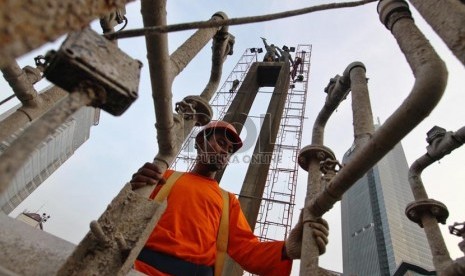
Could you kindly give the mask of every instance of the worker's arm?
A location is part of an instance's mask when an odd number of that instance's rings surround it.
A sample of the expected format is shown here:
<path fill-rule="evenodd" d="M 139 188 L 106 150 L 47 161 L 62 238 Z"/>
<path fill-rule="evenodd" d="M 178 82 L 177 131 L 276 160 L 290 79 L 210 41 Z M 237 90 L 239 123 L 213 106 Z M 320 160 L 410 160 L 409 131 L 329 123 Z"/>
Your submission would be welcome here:
<path fill-rule="evenodd" d="M 260 242 L 251 230 L 245 217 L 242 212 L 238 201 L 235 196 L 230 195 L 230 216 L 228 254 L 247 271 L 255 274 L 264 275 L 289 275 L 292 267 L 292 261 L 283 254 L 284 246 L 284 242 Z"/>
<path fill-rule="evenodd" d="M 147 162 L 135 173 L 134 173 L 130 182 L 133 190 L 135 190 L 144 186 L 149 185 L 155 185 L 159 183 L 161 184 L 165 183 L 165 179 L 163 177 L 162 170 L 156 165 L 152 163 Z"/>

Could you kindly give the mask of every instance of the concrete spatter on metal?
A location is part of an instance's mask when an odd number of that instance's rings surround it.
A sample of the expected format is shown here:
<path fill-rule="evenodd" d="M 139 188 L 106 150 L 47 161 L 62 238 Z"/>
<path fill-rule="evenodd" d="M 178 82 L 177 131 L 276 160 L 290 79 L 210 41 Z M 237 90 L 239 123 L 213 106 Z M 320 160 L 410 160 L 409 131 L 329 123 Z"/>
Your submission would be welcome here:
<path fill-rule="evenodd" d="M 86 0 L 82 1 L 66 0 L 48 0 L 40 1 L 18 0 L 8 0 L 2 2 L 2 8 L 0 11 L 0 67 L 3 67 L 7 62 L 44 44 L 53 41 L 67 32 L 81 29 L 93 20 L 118 8 L 122 7 L 132 0 L 114 0 L 110 1 L 102 0 Z"/>
<path fill-rule="evenodd" d="M 457 0 L 444 0 L 440 1 L 434 0 L 408 0 L 420 13 L 428 23 L 447 45 L 452 52 L 465 67 L 465 28 L 462 27 L 465 26 L 465 5 Z"/>
<path fill-rule="evenodd" d="M 120 193 L 114 198 L 98 221 L 92 223 L 100 228 L 101 233 L 96 233 L 91 230 L 78 245 L 73 253 L 59 270 L 58 275 L 125 275 L 131 268 L 137 256 L 145 243 L 144 237 L 148 237 L 152 229 L 147 229 L 147 224 L 156 224 L 166 207 L 166 203 L 160 204 L 154 201 L 143 198 L 132 191 L 130 184 L 126 184 Z"/>

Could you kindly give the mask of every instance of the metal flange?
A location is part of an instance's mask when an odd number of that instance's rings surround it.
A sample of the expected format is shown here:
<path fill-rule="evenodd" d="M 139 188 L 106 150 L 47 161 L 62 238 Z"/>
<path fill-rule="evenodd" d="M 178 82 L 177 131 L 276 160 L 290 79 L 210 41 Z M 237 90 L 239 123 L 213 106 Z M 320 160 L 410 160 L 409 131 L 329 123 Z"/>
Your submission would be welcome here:
<path fill-rule="evenodd" d="M 449 214 L 447 207 L 442 203 L 433 199 L 425 199 L 423 200 L 418 200 L 411 203 L 406 206 L 405 212 L 406 216 L 413 222 L 417 223 L 421 227 L 423 228 L 423 225 L 421 219 L 424 213 L 427 212 L 436 218 L 439 223 L 445 224 Z"/>
<path fill-rule="evenodd" d="M 189 120 L 194 120 L 196 126 L 203 126 L 210 122 L 213 115 L 213 111 L 211 107 L 208 102 L 199 96 L 187 96 L 180 102 L 176 103 L 175 111 L 179 114 L 183 116 L 184 119 Z"/>
<path fill-rule="evenodd" d="M 405 0 L 380 0 L 378 3 L 377 9 L 379 16 L 381 22 L 385 25 L 387 29 L 392 30 L 393 25 L 401 18 L 412 18 L 410 10 L 408 5 Z"/>
<path fill-rule="evenodd" d="M 301 168 L 305 170 L 306 171 L 308 171 L 308 167 L 310 162 L 312 159 L 316 159 L 319 161 L 323 161 L 328 159 L 335 160 L 336 160 L 335 156 L 331 149 L 322 145 L 308 145 L 301 149 L 298 156 L 298 162 Z"/>

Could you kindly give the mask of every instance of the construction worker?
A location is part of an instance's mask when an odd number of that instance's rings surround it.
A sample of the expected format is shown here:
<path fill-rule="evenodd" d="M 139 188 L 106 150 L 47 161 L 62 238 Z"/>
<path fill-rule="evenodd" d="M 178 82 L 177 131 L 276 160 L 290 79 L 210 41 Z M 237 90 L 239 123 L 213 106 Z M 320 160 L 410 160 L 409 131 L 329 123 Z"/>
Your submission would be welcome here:
<path fill-rule="evenodd" d="M 302 62 L 302 58 L 298 57 L 297 57 L 293 65 L 293 67 L 291 73 L 291 79 L 294 80 L 297 74 L 297 70 L 298 70 L 300 64 L 301 66 Z"/>
<path fill-rule="evenodd" d="M 216 172 L 225 168 L 231 155 L 243 146 L 241 139 L 232 125 L 223 121 L 213 121 L 206 125 L 196 136 L 196 146 L 198 154 L 195 165 L 191 171 L 183 173 L 168 170 L 163 176 L 159 167 L 148 162 L 133 175 L 131 182 L 134 189 L 147 185 L 164 183 L 156 186 L 150 197 L 156 199 L 166 186 L 173 185 L 167 197 L 167 207 L 135 262 L 135 269 L 149 275 L 221 275 L 223 258 L 226 253 L 247 271 L 261 275 L 290 275 L 292 260 L 300 258 L 303 225 L 301 217 L 286 241 L 260 242 L 254 235 L 248 224 L 235 195 L 221 190 L 215 178 Z M 328 232 L 326 221 L 322 220 L 311 224 L 321 255 L 325 250 Z M 174 182 L 172 177 L 176 174 L 180 175 Z M 222 219 L 229 216 L 227 220 Z"/>
<path fill-rule="evenodd" d="M 235 91 L 239 85 L 240 83 L 241 82 L 237 79 L 235 79 L 232 84 L 232 86 L 230 90 L 228 91 L 231 93 L 235 92 Z"/>

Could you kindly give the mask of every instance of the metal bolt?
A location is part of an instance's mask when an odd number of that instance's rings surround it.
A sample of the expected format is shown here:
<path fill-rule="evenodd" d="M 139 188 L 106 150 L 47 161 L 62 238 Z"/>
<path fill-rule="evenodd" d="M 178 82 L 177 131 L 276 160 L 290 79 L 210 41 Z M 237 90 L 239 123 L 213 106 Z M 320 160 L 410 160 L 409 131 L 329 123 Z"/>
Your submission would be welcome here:
<path fill-rule="evenodd" d="M 109 244 L 109 240 L 98 221 L 95 221 L 95 220 L 90 223 L 90 229 L 92 233 L 93 233 L 97 240 L 101 245 L 108 246 Z"/>
<path fill-rule="evenodd" d="M 121 233 L 116 233 L 115 236 L 116 242 L 118 246 L 119 249 L 123 252 L 129 250 L 129 247 L 124 237 Z"/>
<path fill-rule="evenodd" d="M 418 217 L 418 215 L 416 211 L 414 210 L 410 210 L 408 213 L 411 218 L 413 219 L 417 219 Z"/>

